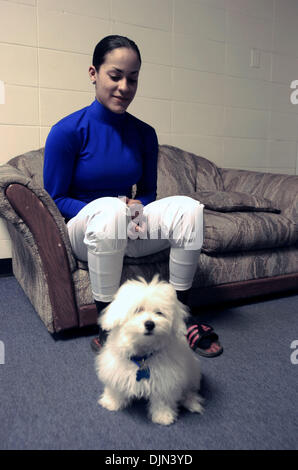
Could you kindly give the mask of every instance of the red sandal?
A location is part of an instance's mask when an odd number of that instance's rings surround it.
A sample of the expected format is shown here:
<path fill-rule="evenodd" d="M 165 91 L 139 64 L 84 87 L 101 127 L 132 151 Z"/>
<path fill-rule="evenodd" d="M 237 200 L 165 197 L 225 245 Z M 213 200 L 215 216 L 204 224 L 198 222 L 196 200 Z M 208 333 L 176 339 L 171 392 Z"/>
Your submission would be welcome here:
<path fill-rule="evenodd" d="M 214 357 L 218 356 L 223 353 L 223 348 L 218 339 L 218 335 L 214 332 L 213 328 L 205 323 L 196 323 L 188 327 L 187 334 L 186 335 L 190 348 L 200 355 L 206 357 Z"/>
<path fill-rule="evenodd" d="M 104 345 L 106 341 L 108 335 L 107 331 L 101 329 L 101 327 L 99 327 L 99 335 L 91 340 L 91 346 L 92 350 L 96 353 L 99 353 Z"/>

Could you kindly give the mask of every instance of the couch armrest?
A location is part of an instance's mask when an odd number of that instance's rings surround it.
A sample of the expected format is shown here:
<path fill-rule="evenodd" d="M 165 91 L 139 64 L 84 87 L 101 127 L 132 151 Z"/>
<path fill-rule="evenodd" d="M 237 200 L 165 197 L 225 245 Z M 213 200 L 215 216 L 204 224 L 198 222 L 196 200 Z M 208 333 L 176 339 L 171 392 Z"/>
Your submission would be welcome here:
<path fill-rule="evenodd" d="M 266 198 L 275 203 L 276 208 L 280 209 L 284 216 L 297 220 L 298 216 L 298 176 L 294 175 L 278 174 L 258 172 L 245 170 L 230 169 L 220 168 L 225 191 L 234 191 L 247 193 L 253 195 L 257 195 Z"/>
<path fill-rule="evenodd" d="M 31 232 L 36 243 L 43 266 L 48 285 L 49 295 L 52 307 L 54 327 L 56 331 L 76 326 L 79 324 L 72 276 L 65 247 L 57 226 L 52 216 L 45 206 L 30 189 L 18 183 L 13 183 L 8 186 L 6 190 L 6 194 L 9 201 L 16 212 L 20 216 Z"/>
<path fill-rule="evenodd" d="M 60 235 L 65 246 L 71 271 L 77 270 L 77 262 L 73 254 L 70 242 L 66 225 L 61 214 L 53 200 L 47 192 L 42 188 L 33 184 L 31 177 L 26 176 L 19 170 L 9 164 L 4 165 L 0 165 L 0 212 L 1 216 L 13 225 L 17 227 L 18 231 L 22 231 L 20 215 L 15 212 L 6 195 L 7 189 L 11 184 L 19 184 L 31 190 L 40 201 L 46 208 L 54 220 L 58 228 Z"/>
<path fill-rule="evenodd" d="M 25 176 L 17 169 L 9 165 L 1 165 L 0 170 L 0 215 L 10 223 L 27 243 L 37 249 L 42 263 L 44 273 L 47 281 L 55 332 L 66 328 L 78 326 L 78 316 L 72 277 L 72 273 L 77 267 L 76 261 L 71 251 L 67 230 L 64 220 L 53 201 L 44 189 L 32 186 L 30 178 Z"/>

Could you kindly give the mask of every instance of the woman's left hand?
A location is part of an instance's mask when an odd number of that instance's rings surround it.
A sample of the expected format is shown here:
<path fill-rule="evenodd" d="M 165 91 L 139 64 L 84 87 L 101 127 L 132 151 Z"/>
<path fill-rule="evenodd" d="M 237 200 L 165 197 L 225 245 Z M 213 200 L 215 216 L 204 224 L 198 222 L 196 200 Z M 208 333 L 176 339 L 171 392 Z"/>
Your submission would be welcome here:
<path fill-rule="evenodd" d="M 140 211 L 141 213 L 142 212 L 143 206 L 141 201 L 136 199 L 132 199 L 126 198 L 126 205 L 132 208 L 133 208 L 133 206 L 140 206 L 142 207 L 139 207 L 139 212 L 137 209 L 134 214 L 133 210 L 132 212 L 132 218 L 134 218 L 138 216 Z M 136 207 L 136 209 L 138 208 Z"/>
<path fill-rule="evenodd" d="M 136 219 L 138 219 L 134 221 L 134 226 L 135 224 L 134 230 L 137 232 L 143 232 L 145 228 L 144 225 L 144 221 L 142 220 L 143 208 L 144 207 L 141 201 L 136 199 L 131 199 L 127 198 L 126 203 L 129 208 L 130 208 L 131 216 L 132 220 Z"/>

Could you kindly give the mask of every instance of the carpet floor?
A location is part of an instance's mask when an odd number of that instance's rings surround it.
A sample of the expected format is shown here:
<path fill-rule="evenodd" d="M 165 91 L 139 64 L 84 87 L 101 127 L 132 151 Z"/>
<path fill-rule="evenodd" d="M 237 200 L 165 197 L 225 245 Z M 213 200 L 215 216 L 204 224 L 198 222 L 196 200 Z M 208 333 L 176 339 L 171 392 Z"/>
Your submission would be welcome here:
<path fill-rule="evenodd" d="M 298 450 L 298 409 L 297 405 L 298 367 L 291 344 L 298 339 L 298 299 L 297 295 L 238 306 L 222 308 L 202 313 L 201 319 L 209 322 L 217 332 L 224 347 L 224 354 L 214 359 L 200 358 L 203 376 L 201 392 L 205 400 L 205 411 L 203 415 L 192 414 L 182 409 L 176 424 L 169 427 L 154 425 L 147 417 L 145 401 L 134 402 L 128 409 L 114 413 L 101 408 L 96 402 L 103 386 L 98 382 L 94 369 L 94 355 L 90 347 L 90 340 L 95 334 L 89 330 L 79 334 L 66 334 L 58 339 L 49 334 L 13 276 L 0 278 L 0 346 L 5 355 L 0 362 L 0 449 L 31 449 L 158 450 Z"/>

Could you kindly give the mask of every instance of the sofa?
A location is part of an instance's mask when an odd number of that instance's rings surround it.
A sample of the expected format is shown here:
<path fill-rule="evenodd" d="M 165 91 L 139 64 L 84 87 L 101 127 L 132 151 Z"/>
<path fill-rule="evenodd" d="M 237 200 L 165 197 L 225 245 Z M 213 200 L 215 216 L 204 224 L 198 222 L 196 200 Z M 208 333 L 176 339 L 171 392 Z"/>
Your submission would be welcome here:
<path fill-rule="evenodd" d="M 189 195 L 204 204 L 204 241 L 195 276 L 190 301 L 194 308 L 279 292 L 296 290 L 298 278 L 298 176 L 264 173 L 234 169 L 220 168 L 208 159 L 169 145 L 159 145 L 157 199 L 176 194 Z M 44 148 L 15 157 L 0 167 L 0 216 L 6 220 L 12 243 L 12 259 L 13 273 L 49 332 L 55 333 L 72 328 L 79 328 L 96 324 L 97 314 L 91 291 L 87 264 L 75 258 L 71 248 L 65 222 L 52 199 L 43 187 L 43 162 Z M 168 267 L 169 249 L 162 252 L 136 259 L 125 256 L 121 282 L 133 277 L 142 276 L 149 281 L 157 271 L 163 279 L 168 279 Z"/>

